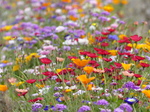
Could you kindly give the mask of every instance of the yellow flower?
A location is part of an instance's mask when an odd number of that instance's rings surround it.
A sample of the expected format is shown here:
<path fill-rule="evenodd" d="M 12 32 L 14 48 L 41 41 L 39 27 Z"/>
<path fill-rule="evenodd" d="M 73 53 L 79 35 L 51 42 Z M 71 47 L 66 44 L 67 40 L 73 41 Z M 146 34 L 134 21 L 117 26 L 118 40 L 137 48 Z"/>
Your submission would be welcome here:
<path fill-rule="evenodd" d="M 137 79 L 141 80 L 146 80 L 146 78 L 144 77 L 141 77 Z"/>
<path fill-rule="evenodd" d="M 145 39 L 145 43 L 150 46 L 150 39 L 146 38 L 148 39 Z"/>
<path fill-rule="evenodd" d="M 20 66 L 18 65 L 14 65 L 13 67 L 13 71 L 16 71 L 20 69 Z"/>
<path fill-rule="evenodd" d="M 76 59 L 72 59 L 73 63 L 80 67 L 82 67 L 86 66 L 89 62 L 91 60 L 87 60 L 83 59 L 84 60 Z"/>
<path fill-rule="evenodd" d="M 129 70 L 132 64 L 129 64 L 121 63 L 123 68 L 125 69 L 123 70 Z"/>
<path fill-rule="evenodd" d="M 111 54 L 109 55 L 115 56 L 116 56 L 116 55 L 118 51 L 119 50 L 109 50 L 107 51 Z"/>
<path fill-rule="evenodd" d="M 88 38 L 90 44 L 96 43 L 95 42 L 95 40 L 92 36 Z"/>
<path fill-rule="evenodd" d="M 11 25 L 7 26 L 6 26 L 1 29 L 3 29 L 7 31 L 12 29 L 14 27 Z"/>
<path fill-rule="evenodd" d="M 7 90 L 8 90 L 8 89 L 7 85 L 0 85 L 0 91 L 4 91 L 3 92 Z"/>
<path fill-rule="evenodd" d="M 65 68 L 61 69 L 56 69 L 56 73 L 58 73 L 65 69 Z"/>
<path fill-rule="evenodd" d="M 106 5 L 106 7 L 105 5 L 103 9 L 106 11 L 111 12 L 115 9 L 110 5 Z"/>
<path fill-rule="evenodd" d="M 129 43 L 127 46 L 134 48 L 138 45 L 134 43 L 134 44 Z"/>
<path fill-rule="evenodd" d="M 92 23 L 93 26 L 97 26 L 97 24 L 96 23 Z"/>
<path fill-rule="evenodd" d="M 142 89 L 143 89 L 148 85 L 142 85 Z"/>
<path fill-rule="evenodd" d="M 66 94 L 67 92 L 71 92 L 73 90 L 71 89 L 67 89 L 65 90 Z"/>
<path fill-rule="evenodd" d="M 28 56 L 33 57 L 39 58 L 40 56 L 36 53 L 32 53 Z"/>
<path fill-rule="evenodd" d="M 20 58 L 16 58 L 16 63 L 23 63 L 24 62 L 22 58 L 23 57 L 18 57 Z"/>
<path fill-rule="evenodd" d="M 23 84 L 25 82 L 14 82 L 16 83 L 11 83 L 11 85 L 19 86 Z"/>
<path fill-rule="evenodd" d="M 93 72 L 94 68 L 89 66 L 86 66 L 82 69 L 88 74 L 89 74 Z"/>
<path fill-rule="evenodd" d="M 10 36 L 6 36 L 2 38 L 5 40 L 12 40 L 14 39 Z"/>
<path fill-rule="evenodd" d="M 85 75 L 81 75 L 77 77 L 77 78 L 80 82 L 84 84 L 87 84 L 96 78 L 94 77 L 87 78 L 87 76 Z"/>
<path fill-rule="evenodd" d="M 41 88 L 42 88 L 46 85 L 42 84 L 36 84 L 36 87 Z"/>

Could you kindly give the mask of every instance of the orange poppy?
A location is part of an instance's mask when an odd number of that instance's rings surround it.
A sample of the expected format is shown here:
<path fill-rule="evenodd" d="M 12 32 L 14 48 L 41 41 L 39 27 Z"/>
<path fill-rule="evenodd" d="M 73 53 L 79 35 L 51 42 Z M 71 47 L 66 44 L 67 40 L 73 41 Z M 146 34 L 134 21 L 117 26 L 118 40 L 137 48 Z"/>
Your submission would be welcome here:
<path fill-rule="evenodd" d="M 89 74 L 93 72 L 94 68 L 89 66 L 86 66 L 82 69 L 88 74 Z"/>
<path fill-rule="evenodd" d="M 0 91 L 4 91 L 3 92 L 7 90 L 8 90 L 8 89 L 7 85 L 0 85 Z"/>
<path fill-rule="evenodd" d="M 91 60 L 87 60 L 83 59 L 85 60 L 76 59 L 72 59 L 73 63 L 80 67 L 82 67 L 86 66 L 89 62 Z"/>
<path fill-rule="evenodd" d="M 91 89 L 96 87 L 95 86 L 94 84 L 90 84 L 87 86 L 87 90 L 93 90 Z"/>
<path fill-rule="evenodd" d="M 51 5 L 51 3 L 43 3 L 42 5 L 43 7 L 47 7 Z"/>
<path fill-rule="evenodd" d="M 79 19 L 77 17 L 71 16 L 70 15 L 70 19 L 73 21 L 77 21 Z"/>
<path fill-rule="evenodd" d="M 150 90 L 143 90 L 142 93 L 143 93 L 147 96 L 146 97 L 150 98 Z"/>
<path fill-rule="evenodd" d="M 87 78 L 87 76 L 85 75 L 81 75 L 77 77 L 78 80 L 84 84 L 87 84 L 96 78 L 94 77 Z"/>
<path fill-rule="evenodd" d="M 72 1 L 70 0 L 62 0 L 62 2 L 70 3 Z"/>

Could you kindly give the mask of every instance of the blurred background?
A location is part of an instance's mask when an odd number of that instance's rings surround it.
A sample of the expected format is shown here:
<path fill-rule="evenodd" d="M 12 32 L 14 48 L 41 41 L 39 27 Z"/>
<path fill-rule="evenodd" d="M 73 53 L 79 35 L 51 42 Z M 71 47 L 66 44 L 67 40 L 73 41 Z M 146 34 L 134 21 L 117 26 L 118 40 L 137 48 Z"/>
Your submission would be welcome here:
<path fill-rule="evenodd" d="M 126 5 L 125 15 L 127 19 L 135 21 L 144 22 L 142 21 L 147 21 L 148 23 L 147 27 L 150 28 L 150 0 L 128 0 L 128 5 Z"/>

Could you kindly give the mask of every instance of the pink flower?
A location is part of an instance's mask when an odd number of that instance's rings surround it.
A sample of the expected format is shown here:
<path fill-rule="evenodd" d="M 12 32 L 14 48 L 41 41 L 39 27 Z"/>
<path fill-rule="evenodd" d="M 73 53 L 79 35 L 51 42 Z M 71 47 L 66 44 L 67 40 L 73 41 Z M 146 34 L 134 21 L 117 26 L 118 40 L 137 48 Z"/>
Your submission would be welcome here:
<path fill-rule="evenodd" d="M 54 47 L 51 45 L 47 46 L 43 46 L 43 49 L 46 50 L 50 50 L 51 51 L 56 49 L 56 47 Z"/>
<path fill-rule="evenodd" d="M 39 53 L 43 55 L 47 55 L 51 52 L 49 51 L 44 51 L 46 50 L 42 51 Z"/>
<path fill-rule="evenodd" d="M 123 71 L 123 73 L 122 71 L 123 75 L 131 77 L 134 76 L 134 73 L 130 73 L 127 71 Z"/>

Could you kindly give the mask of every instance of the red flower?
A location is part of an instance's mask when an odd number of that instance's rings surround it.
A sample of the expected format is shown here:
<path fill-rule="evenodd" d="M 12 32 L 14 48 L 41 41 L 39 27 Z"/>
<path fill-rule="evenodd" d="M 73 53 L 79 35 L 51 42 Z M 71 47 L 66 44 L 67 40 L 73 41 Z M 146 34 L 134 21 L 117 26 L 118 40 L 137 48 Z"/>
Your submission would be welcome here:
<path fill-rule="evenodd" d="M 35 80 L 37 79 L 30 79 L 25 81 L 28 83 L 32 83 L 31 84 L 37 81 Z"/>
<path fill-rule="evenodd" d="M 137 78 L 143 77 L 139 74 L 135 74 L 133 75 Z"/>
<path fill-rule="evenodd" d="M 95 37 L 97 41 L 102 41 L 108 37 Z"/>
<path fill-rule="evenodd" d="M 101 32 L 101 34 L 106 35 L 108 35 L 112 33 L 110 32 L 106 31 L 108 32 L 104 31 L 106 32 Z"/>
<path fill-rule="evenodd" d="M 39 100 L 43 100 L 45 98 L 39 97 L 38 98 L 32 99 L 27 102 L 35 102 Z"/>
<path fill-rule="evenodd" d="M 88 53 L 87 56 L 93 58 L 97 58 L 98 56 L 94 53 Z"/>
<path fill-rule="evenodd" d="M 102 58 L 103 60 L 109 62 L 113 60 L 110 58 Z"/>
<path fill-rule="evenodd" d="M 63 81 L 59 78 L 58 78 L 54 81 L 58 82 L 62 82 Z"/>
<path fill-rule="evenodd" d="M 79 57 L 73 56 L 68 56 L 69 59 L 77 59 Z"/>
<path fill-rule="evenodd" d="M 113 79 L 120 80 L 122 80 L 123 79 L 122 75 L 117 75 L 119 76 L 113 76 Z"/>
<path fill-rule="evenodd" d="M 139 64 L 143 67 L 149 67 L 150 65 L 146 63 L 141 63 Z"/>
<path fill-rule="evenodd" d="M 142 38 L 141 36 L 135 35 L 134 36 L 130 36 L 131 39 L 136 42 L 140 41 Z"/>
<path fill-rule="evenodd" d="M 140 85 L 142 82 L 143 81 L 139 80 L 135 83 L 137 86 L 141 86 Z"/>
<path fill-rule="evenodd" d="M 126 45 L 124 49 L 127 50 L 131 50 L 131 47 L 127 46 Z"/>
<path fill-rule="evenodd" d="M 128 37 L 124 37 L 123 39 L 119 40 L 118 39 L 118 43 L 132 43 L 130 42 Z"/>
<path fill-rule="evenodd" d="M 109 44 L 109 43 L 104 42 L 100 44 L 102 45 L 101 46 L 105 47 L 110 45 Z"/>
<path fill-rule="evenodd" d="M 108 30 L 108 31 L 113 32 L 117 29 L 111 28 L 109 29 Z"/>
<path fill-rule="evenodd" d="M 104 55 L 108 55 L 111 54 L 107 51 L 102 49 L 98 51 L 98 54 Z"/>
<path fill-rule="evenodd" d="M 134 56 L 133 55 L 132 60 L 137 61 L 144 60 L 146 58 L 139 56 Z"/>
<path fill-rule="evenodd" d="M 17 94 L 19 95 L 17 96 L 24 96 L 28 93 L 26 92 L 22 92 Z"/>
<path fill-rule="evenodd" d="M 50 59 L 46 58 L 41 58 L 40 61 L 45 64 L 50 64 L 52 61 Z"/>
<path fill-rule="evenodd" d="M 41 73 L 44 74 L 42 75 L 53 77 L 51 76 L 57 75 L 57 74 L 53 72 L 48 71 L 46 72 Z"/>
<path fill-rule="evenodd" d="M 80 52 L 80 55 L 86 55 L 91 52 L 85 51 L 84 52 Z"/>
<path fill-rule="evenodd" d="M 122 66 L 122 65 L 123 64 L 114 62 L 115 66 L 119 68 L 123 67 Z"/>
<path fill-rule="evenodd" d="M 46 81 L 50 78 L 52 77 L 50 76 L 47 77 L 43 79 L 37 80 L 40 82 Z"/>
<path fill-rule="evenodd" d="M 90 62 L 89 60 L 89 64 L 93 65 L 91 66 L 93 67 L 97 67 L 101 64 L 98 64 L 96 61 L 92 60 Z"/>

